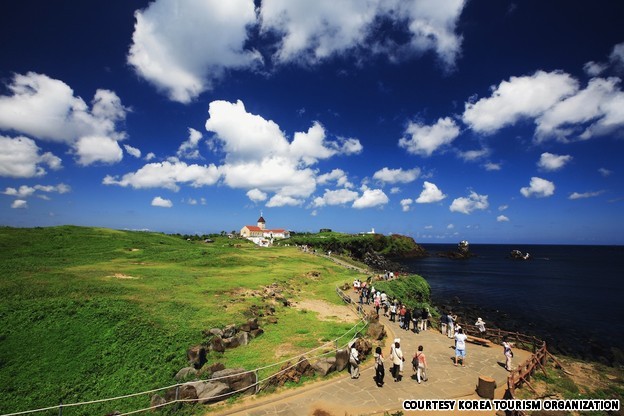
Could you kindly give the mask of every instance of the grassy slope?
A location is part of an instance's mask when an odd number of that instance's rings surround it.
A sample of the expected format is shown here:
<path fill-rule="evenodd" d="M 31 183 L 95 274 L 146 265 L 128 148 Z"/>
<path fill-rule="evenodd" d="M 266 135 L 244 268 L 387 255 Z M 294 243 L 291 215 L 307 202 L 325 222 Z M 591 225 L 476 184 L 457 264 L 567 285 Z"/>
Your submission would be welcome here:
<path fill-rule="evenodd" d="M 175 372 L 186 365 L 186 349 L 203 341 L 201 331 L 211 327 L 243 322 L 248 307 L 261 301 L 256 297 L 238 296 L 240 288 L 257 289 L 275 282 L 288 287 L 294 296 L 315 298 L 338 304 L 339 300 L 334 291 L 335 285 L 352 280 L 357 275 L 330 262 L 290 248 L 260 249 L 239 240 L 235 248 L 228 239 L 219 239 L 213 244 L 190 242 L 160 234 L 65 226 L 61 227 L 30 229 L 0 228 L 0 398 L 0 414 L 58 404 L 97 399 L 171 385 Z M 317 321 L 313 313 L 303 313 L 290 308 L 278 308 L 279 325 L 264 326 L 267 332 L 246 347 L 210 357 L 210 362 L 218 360 L 230 367 L 241 365 L 249 369 L 276 361 L 276 345 L 287 343 L 290 353 L 302 352 L 346 331 L 351 325 Z M 72 414 L 100 414 L 113 410 L 133 410 L 149 404 L 145 396 L 106 407 L 72 409 Z M 311 271 L 320 272 L 320 277 L 312 281 L 305 276 Z M 134 277 L 122 279 L 115 274 Z"/>

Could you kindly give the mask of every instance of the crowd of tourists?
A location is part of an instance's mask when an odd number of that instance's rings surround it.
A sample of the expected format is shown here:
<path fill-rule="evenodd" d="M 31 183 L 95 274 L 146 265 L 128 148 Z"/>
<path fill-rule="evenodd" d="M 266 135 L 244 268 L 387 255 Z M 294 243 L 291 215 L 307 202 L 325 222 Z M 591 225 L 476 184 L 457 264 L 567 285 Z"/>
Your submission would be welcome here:
<path fill-rule="evenodd" d="M 359 301 L 360 307 L 364 305 L 372 305 L 378 315 L 387 317 L 390 322 L 398 323 L 399 328 L 403 330 L 418 333 L 429 330 L 429 321 L 432 317 L 428 308 L 410 308 L 398 299 L 391 299 L 385 292 L 375 289 L 374 284 L 356 279 L 353 283 L 353 288 Z M 385 366 L 386 358 L 391 362 L 390 371 L 394 382 L 400 382 L 403 376 L 404 364 L 407 358 L 401 347 L 400 338 L 395 338 L 386 357 L 379 346 L 374 352 L 375 381 L 378 387 L 384 386 Z M 455 350 L 454 365 L 466 367 L 466 342 L 468 337 L 458 321 L 458 317 L 451 310 L 440 315 L 440 333 L 454 340 Z M 423 381 L 427 381 L 427 361 L 423 346 L 419 345 L 411 360 L 413 376 L 419 384 Z M 358 352 L 353 345 L 350 345 L 350 365 L 352 378 L 359 378 L 359 361 Z M 512 344 L 505 338 L 503 344 L 506 370 L 511 371 L 511 358 L 513 357 Z M 486 333 L 485 322 L 479 317 L 474 324 L 480 334 Z"/>

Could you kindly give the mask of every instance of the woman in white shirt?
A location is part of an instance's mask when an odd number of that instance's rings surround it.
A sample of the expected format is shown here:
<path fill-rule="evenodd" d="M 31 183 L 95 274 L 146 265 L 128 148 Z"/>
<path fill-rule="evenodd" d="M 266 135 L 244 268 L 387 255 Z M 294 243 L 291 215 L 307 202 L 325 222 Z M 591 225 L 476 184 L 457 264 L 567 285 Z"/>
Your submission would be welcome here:
<path fill-rule="evenodd" d="M 402 350 L 400 348 L 400 343 L 396 341 L 391 351 L 391 355 L 390 357 L 393 363 L 392 374 L 395 382 L 401 381 L 401 372 L 403 367 L 404 357 Z"/>

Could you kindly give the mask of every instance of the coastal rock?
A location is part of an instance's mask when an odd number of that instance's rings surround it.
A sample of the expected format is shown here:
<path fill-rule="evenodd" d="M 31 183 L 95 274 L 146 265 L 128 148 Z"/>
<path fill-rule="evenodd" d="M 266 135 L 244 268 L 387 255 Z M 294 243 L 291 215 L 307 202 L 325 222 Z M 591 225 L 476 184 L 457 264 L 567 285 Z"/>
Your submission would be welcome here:
<path fill-rule="evenodd" d="M 190 385 L 186 385 L 180 386 L 179 399 L 184 400 L 194 400 L 198 399 L 197 391 L 196 390 L 194 386 Z"/>
<path fill-rule="evenodd" d="M 180 386 L 174 387 L 166 391 L 164 400 L 167 402 L 171 402 L 177 399 L 182 400 L 196 400 L 198 397 L 196 389 L 194 386 L 194 382 Z"/>
<path fill-rule="evenodd" d="M 342 371 L 346 368 L 349 361 L 349 351 L 345 349 L 340 349 L 336 351 L 335 358 L 335 370 L 339 372 Z"/>
<path fill-rule="evenodd" d="M 308 360 L 304 357 L 301 357 L 295 368 L 295 370 L 301 374 L 301 375 L 306 376 L 312 375 L 314 371 L 311 365 Z"/>
<path fill-rule="evenodd" d="M 249 334 L 251 338 L 255 338 L 263 334 L 264 332 L 264 330 L 260 328 L 258 328 L 250 331 Z"/>
<path fill-rule="evenodd" d="M 254 394 L 255 392 L 256 375 L 252 372 L 248 372 L 242 368 L 237 368 L 233 369 L 226 369 L 213 373 L 212 378 L 211 379 L 227 385 L 233 391 L 238 392 L 242 392 L 242 394 Z"/>
<path fill-rule="evenodd" d="M 220 336 L 216 336 L 210 340 L 210 349 L 213 351 L 219 352 L 223 353 L 224 352 L 226 348 L 222 338 Z"/>
<path fill-rule="evenodd" d="M 209 378 L 213 375 L 212 374 L 218 371 L 224 370 L 225 368 L 224 364 L 220 363 L 217 362 L 210 365 L 204 365 L 201 369 L 198 374 L 199 375 L 203 378 Z"/>
<path fill-rule="evenodd" d="M 230 396 L 231 388 L 227 384 L 220 382 L 211 381 L 209 382 L 205 382 L 193 383 L 197 393 L 199 403 L 206 404 L 212 402 L 221 401 L 226 399 Z"/>
<path fill-rule="evenodd" d="M 222 338 L 230 338 L 234 336 L 237 332 L 237 328 L 236 325 L 232 324 L 226 326 L 223 332 Z"/>
<path fill-rule="evenodd" d="M 209 330 L 209 334 L 213 336 L 223 337 L 223 331 L 219 328 L 212 328 Z"/>
<path fill-rule="evenodd" d="M 314 368 L 309 363 L 305 357 L 301 357 L 297 365 L 293 366 L 291 362 L 288 362 L 281 367 L 278 375 L 269 380 L 268 385 L 273 386 L 283 386 L 286 382 L 290 381 L 298 383 L 303 376 L 309 376 L 314 374 Z"/>
<path fill-rule="evenodd" d="M 250 328 L 252 331 L 259 328 L 258 322 L 258 318 L 248 319 L 248 324 Z"/>
<path fill-rule="evenodd" d="M 240 332 L 230 338 L 223 339 L 223 344 L 226 348 L 230 349 L 232 348 L 236 348 L 240 346 L 247 345 L 249 342 L 249 332 Z"/>
<path fill-rule="evenodd" d="M 179 381 L 194 377 L 198 374 L 198 370 L 196 368 L 192 367 L 185 367 L 178 371 L 174 377 L 176 381 Z"/>
<path fill-rule="evenodd" d="M 355 340 L 355 344 L 354 345 L 356 349 L 360 355 L 360 357 L 365 357 L 369 355 L 371 353 L 372 349 L 372 345 L 370 341 L 360 338 L 359 338 Z"/>
<path fill-rule="evenodd" d="M 199 369 L 207 362 L 206 355 L 206 347 L 202 345 L 198 345 L 190 348 L 187 352 L 187 358 L 189 362 L 189 365 L 193 366 L 195 369 Z"/>
<path fill-rule="evenodd" d="M 377 322 L 374 323 L 370 323 L 367 330 L 367 337 L 373 340 L 378 341 L 383 339 L 386 335 L 385 326 Z"/>
<path fill-rule="evenodd" d="M 366 314 L 365 319 L 370 323 L 378 323 L 379 321 L 379 314 L 373 311 L 371 311 Z"/>
<path fill-rule="evenodd" d="M 476 257 L 476 255 L 469 251 L 464 252 L 454 251 L 448 251 L 444 252 L 439 252 L 435 254 L 439 257 L 443 257 L 455 260 L 463 260 L 468 259 L 474 257 Z"/>
<path fill-rule="evenodd" d="M 150 402 L 150 407 L 153 408 L 160 406 L 164 406 L 167 402 L 163 397 L 157 394 L 156 394 L 152 396 Z"/>
<path fill-rule="evenodd" d="M 313 367 L 315 374 L 319 375 L 323 377 L 335 370 L 336 366 L 336 357 L 330 357 L 328 358 L 322 359 L 316 362 Z"/>

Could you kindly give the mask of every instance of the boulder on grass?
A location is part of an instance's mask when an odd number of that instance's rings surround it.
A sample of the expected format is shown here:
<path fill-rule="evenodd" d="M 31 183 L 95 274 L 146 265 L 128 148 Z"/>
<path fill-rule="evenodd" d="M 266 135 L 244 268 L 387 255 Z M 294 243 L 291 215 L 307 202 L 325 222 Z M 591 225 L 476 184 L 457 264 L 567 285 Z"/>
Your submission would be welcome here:
<path fill-rule="evenodd" d="M 345 349 L 340 349 L 336 351 L 335 360 L 335 371 L 339 371 L 338 372 L 342 371 L 346 368 L 349 361 L 349 351 Z"/>
<path fill-rule="evenodd" d="M 371 353 L 372 349 L 372 345 L 370 341 L 360 338 L 356 339 L 354 346 L 359 353 L 360 358 L 361 357 L 365 357 L 369 355 Z"/>
<path fill-rule="evenodd" d="M 202 345 L 198 345 L 190 348 L 187 352 L 187 357 L 190 365 L 196 369 L 200 369 L 207 361 L 206 356 L 206 347 Z"/>
<path fill-rule="evenodd" d="M 313 367 L 315 374 L 323 377 L 335 370 L 336 366 L 336 357 L 329 357 L 321 359 L 314 364 Z"/>
<path fill-rule="evenodd" d="M 255 338 L 259 336 L 264 333 L 264 330 L 261 328 L 255 328 L 257 329 L 252 329 L 249 334 L 251 338 Z"/>
<path fill-rule="evenodd" d="M 210 378 L 214 372 L 220 371 L 225 369 L 225 368 L 224 364 L 218 362 L 208 365 L 204 365 L 200 371 L 198 373 L 199 376 L 203 378 Z"/>
<path fill-rule="evenodd" d="M 367 337 L 368 337 L 373 340 L 378 341 L 383 339 L 386 335 L 385 329 L 384 325 L 377 322 L 373 323 L 370 323 L 367 330 Z"/>
<path fill-rule="evenodd" d="M 224 352 L 226 348 L 224 344 L 223 339 L 219 336 L 214 336 L 210 341 L 210 350 L 223 353 Z"/>
<path fill-rule="evenodd" d="M 196 390 L 198 398 L 198 402 L 204 404 L 220 401 L 227 399 L 232 394 L 228 394 L 233 390 L 226 384 L 221 382 L 215 381 L 211 381 L 209 382 L 204 382 L 190 383 Z"/>
<path fill-rule="evenodd" d="M 232 324 L 231 324 L 227 326 L 226 326 L 223 332 L 222 338 L 229 338 L 233 337 L 236 333 L 237 332 L 237 328 L 236 325 Z"/>
<path fill-rule="evenodd" d="M 228 385 L 231 391 L 244 394 L 254 394 L 255 392 L 256 375 L 252 372 L 248 372 L 242 368 L 237 368 L 233 369 L 226 369 L 212 373 L 211 381 L 212 380 Z"/>
<path fill-rule="evenodd" d="M 193 367 L 185 367 L 178 371 L 178 372 L 174 377 L 176 381 L 179 381 L 194 377 L 198 374 L 198 370 Z"/>

